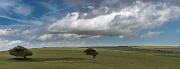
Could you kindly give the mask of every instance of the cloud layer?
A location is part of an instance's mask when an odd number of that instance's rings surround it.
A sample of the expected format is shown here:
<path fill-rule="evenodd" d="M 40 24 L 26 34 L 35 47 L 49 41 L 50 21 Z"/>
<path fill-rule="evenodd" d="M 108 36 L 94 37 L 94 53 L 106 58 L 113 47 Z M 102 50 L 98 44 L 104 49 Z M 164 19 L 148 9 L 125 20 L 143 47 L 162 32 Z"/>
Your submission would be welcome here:
<path fill-rule="evenodd" d="M 47 32 L 53 34 L 71 33 L 79 35 L 84 35 L 95 36 L 99 35 L 104 36 L 112 36 L 127 35 L 138 32 L 144 29 L 152 29 L 158 27 L 159 27 L 169 21 L 174 19 L 179 18 L 180 14 L 179 15 L 180 10 L 179 6 L 168 6 L 168 4 L 164 3 L 148 3 L 150 2 L 143 3 L 142 1 L 138 1 L 131 5 L 124 8 L 119 8 L 119 10 L 109 13 L 91 18 L 85 19 L 87 18 L 79 18 L 79 17 L 81 14 L 77 12 L 70 13 L 68 14 L 60 20 L 58 20 L 47 27 Z M 94 11 L 100 11 L 98 10 L 94 9 Z M 85 13 L 83 14 L 87 14 L 89 13 Z M 88 15 L 83 15 L 86 16 Z M 108 9 L 107 11 L 109 11 Z M 94 14 L 96 14 L 95 12 Z M 93 11 L 92 12 L 93 14 Z"/>
<path fill-rule="evenodd" d="M 164 34 L 164 31 L 160 32 L 155 30 L 156 28 L 160 27 L 169 22 L 180 18 L 180 10 L 179 0 L 110 0 L 66 0 L 62 1 L 60 0 L 42 1 L 38 1 L 32 2 L 29 0 L 27 2 L 24 0 L 0 0 L 0 20 L 1 18 L 0 24 L 2 25 L 0 29 L 0 34 L 1 40 L 0 49 L 7 49 L 13 46 L 18 45 L 26 45 L 32 47 L 48 46 L 67 45 L 86 45 L 86 40 L 90 39 L 94 39 L 101 38 L 109 36 L 113 36 L 125 39 L 130 38 L 150 38 L 156 36 L 160 34 Z M 147 33 L 142 33 L 145 29 Z"/>

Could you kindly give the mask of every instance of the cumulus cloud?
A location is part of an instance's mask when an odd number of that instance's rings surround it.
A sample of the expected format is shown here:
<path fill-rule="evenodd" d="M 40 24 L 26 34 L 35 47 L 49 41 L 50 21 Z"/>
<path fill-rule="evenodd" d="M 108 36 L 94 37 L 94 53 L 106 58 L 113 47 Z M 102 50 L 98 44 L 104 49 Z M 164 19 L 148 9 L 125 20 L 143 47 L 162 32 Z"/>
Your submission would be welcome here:
<path fill-rule="evenodd" d="M 44 41 L 47 40 L 51 40 L 53 35 L 51 34 L 45 34 L 41 36 L 37 39 Z"/>
<path fill-rule="evenodd" d="M 23 35 L 31 34 L 32 32 L 29 30 L 24 30 L 20 33 Z"/>
<path fill-rule="evenodd" d="M 9 29 L 0 29 L 0 36 L 15 35 L 18 35 L 19 33 L 18 34 L 19 30 Z"/>
<path fill-rule="evenodd" d="M 142 38 L 148 38 L 159 35 L 160 34 L 164 32 L 155 32 L 149 31 L 149 32 L 140 36 Z"/>
<path fill-rule="evenodd" d="M 7 50 L 18 45 L 28 46 L 29 44 L 30 43 L 19 40 L 10 40 L 0 39 L 0 51 Z"/>
<path fill-rule="evenodd" d="M 27 29 L 23 30 L 16 29 L 10 28 L 8 29 L 0 29 L 0 36 L 17 36 L 28 35 L 32 33 L 31 31 Z"/>
<path fill-rule="evenodd" d="M 180 6 L 176 3 L 179 3 L 179 0 L 122 0 L 63 0 L 67 3 L 59 6 L 59 3 L 53 3 L 58 1 L 54 1 L 47 3 L 44 1 L 36 1 L 32 3 L 23 3 L 23 0 L 0 0 L 0 18 L 7 20 L 16 22 L 23 25 L 23 26 L 27 25 L 31 25 L 32 27 L 28 29 L 18 28 L 19 29 L 0 28 L 0 37 L 5 38 L 0 40 L 1 42 L 1 48 L 6 48 L 9 46 L 20 44 L 24 44 L 28 45 L 29 43 L 33 46 L 41 46 L 64 45 L 85 45 L 87 41 L 83 41 L 83 38 L 88 38 L 92 39 L 107 36 L 119 36 L 120 39 L 125 39 L 133 37 L 138 38 L 149 38 L 160 34 L 164 32 L 150 31 L 145 34 L 139 34 L 139 32 L 146 30 L 153 29 L 161 26 L 171 20 L 178 19 L 180 16 Z M 8 36 L 12 36 L 16 39 L 21 39 L 19 40 L 7 40 L 12 38 Z M 38 13 L 41 8 L 44 8 L 43 12 Z M 36 7 L 37 5 L 38 3 L 38 7 Z"/>
<path fill-rule="evenodd" d="M 72 33 L 63 33 L 61 34 L 46 34 L 39 36 L 38 40 L 45 41 L 52 40 L 50 41 L 57 40 L 68 40 L 66 41 L 71 40 L 80 40 L 78 39 L 90 37 L 92 36 L 84 35 L 79 35 Z M 93 35 L 92 38 L 95 38 Z"/>
<path fill-rule="evenodd" d="M 107 14 L 101 15 L 91 18 L 85 19 L 87 18 L 79 18 L 80 14 L 81 13 L 75 12 L 67 14 L 67 16 L 58 21 L 53 23 L 47 27 L 48 34 L 49 33 L 55 34 L 68 33 L 72 33 L 80 35 L 86 35 L 95 36 L 99 35 L 104 36 L 110 36 L 129 35 L 135 33 L 144 29 L 150 29 L 158 27 L 166 23 L 167 21 L 175 19 L 179 17 L 180 17 L 180 13 L 179 15 L 180 9 L 179 11 L 180 7 L 178 6 L 169 6 L 168 4 L 164 3 L 153 3 L 138 1 L 131 5 L 124 8 L 121 8 L 117 11 L 112 12 Z M 122 38 L 122 37 L 123 36 L 119 37 Z"/>

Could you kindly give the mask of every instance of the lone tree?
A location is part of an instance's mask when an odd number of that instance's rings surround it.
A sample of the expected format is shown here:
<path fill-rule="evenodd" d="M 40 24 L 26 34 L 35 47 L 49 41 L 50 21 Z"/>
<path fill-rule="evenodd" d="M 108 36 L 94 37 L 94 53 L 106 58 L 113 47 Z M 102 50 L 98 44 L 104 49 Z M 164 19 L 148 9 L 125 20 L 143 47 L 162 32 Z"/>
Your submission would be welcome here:
<path fill-rule="evenodd" d="M 87 49 L 83 52 L 87 55 L 92 55 L 93 57 L 94 60 L 97 54 L 98 56 L 98 52 L 95 52 L 97 51 L 91 48 L 89 48 Z"/>
<path fill-rule="evenodd" d="M 12 55 L 16 56 L 17 57 L 24 57 L 25 60 L 27 56 L 32 56 L 33 54 L 31 51 L 22 46 L 18 46 L 16 47 L 15 47 L 9 50 L 9 54 Z"/>

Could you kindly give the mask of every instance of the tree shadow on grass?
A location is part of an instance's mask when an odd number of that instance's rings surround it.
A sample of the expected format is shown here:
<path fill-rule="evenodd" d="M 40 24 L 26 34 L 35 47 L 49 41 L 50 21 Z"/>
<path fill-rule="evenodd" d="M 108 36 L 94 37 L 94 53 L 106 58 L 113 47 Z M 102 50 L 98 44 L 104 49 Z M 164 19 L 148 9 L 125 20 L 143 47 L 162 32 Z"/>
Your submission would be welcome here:
<path fill-rule="evenodd" d="M 38 62 L 49 61 L 58 61 L 63 60 L 61 61 L 65 60 L 70 61 L 75 61 L 84 60 L 84 58 L 73 58 L 70 57 L 66 58 L 33 58 L 33 60 Z"/>
<path fill-rule="evenodd" d="M 86 59 L 82 58 L 76 58 L 69 57 L 65 58 L 25 58 L 27 59 L 21 58 L 11 58 L 7 59 L 10 61 L 19 62 L 40 62 L 53 61 L 82 61 Z"/>
<path fill-rule="evenodd" d="M 25 58 L 27 59 L 21 58 L 8 58 L 9 61 L 20 62 L 28 62 L 33 61 L 33 58 Z"/>

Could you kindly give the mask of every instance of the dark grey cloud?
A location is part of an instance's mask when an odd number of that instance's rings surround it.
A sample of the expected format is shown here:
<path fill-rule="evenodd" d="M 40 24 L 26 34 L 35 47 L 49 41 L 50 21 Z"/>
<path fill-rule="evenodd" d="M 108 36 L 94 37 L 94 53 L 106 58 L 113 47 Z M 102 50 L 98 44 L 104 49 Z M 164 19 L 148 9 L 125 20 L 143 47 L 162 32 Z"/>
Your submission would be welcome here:
<path fill-rule="evenodd" d="M 118 12 L 125 8 L 128 8 L 126 7 L 132 6 L 138 3 L 138 2 L 149 3 L 155 4 L 160 3 L 174 3 L 174 1 L 177 2 L 175 1 L 179 1 L 177 0 L 172 1 L 168 0 L 65 0 L 65 3 L 70 5 L 71 4 L 75 5 L 77 10 L 78 10 L 79 16 L 79 18 L 85 18 L 87 19 L 97 17 L 97 16 L 109 14 L 113 12 Z M 83 5 L 85 4 L 91 4 L 88 6 L 92 6 L 94 8 L 89 8 L 86 6 Z"/>
<path fill-rule="evenodd" d="M 171 0 L 171 5 L 175 5 L 180 6 L 180 0 Z"/>
<path fill-rule="evenodd" d="M 78 6 L 76 7 L 80 8 L 81 5 L 82 7 L 82 3 L 89 3 L 94 4 L 95 8 L 101 7 L 99 6 L 106 0 L 65 0 L 65 3 L 70 4 L 77 4 Z"/>
<path fill-rule="evenodd" d="M 138 1 L 146 3 L 146 2 L 153 3 L 169 3 L 173 5 L 179 5 L 180 4 L 180 0 L 65 0 L 65 3 L 68 4 L 77 4 L 77 8 L 82 9 L 82 3 L 92 3 L 94 5 L 96 9 L 101 7 L 102 6 L 107 5 L 105 6 L 110 6 L 112 8 L 118 8 L 122 6 L 128 6 L 133 4 L 137 2 Z"/>

